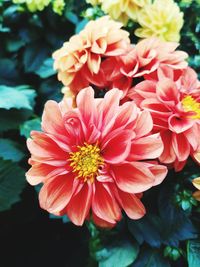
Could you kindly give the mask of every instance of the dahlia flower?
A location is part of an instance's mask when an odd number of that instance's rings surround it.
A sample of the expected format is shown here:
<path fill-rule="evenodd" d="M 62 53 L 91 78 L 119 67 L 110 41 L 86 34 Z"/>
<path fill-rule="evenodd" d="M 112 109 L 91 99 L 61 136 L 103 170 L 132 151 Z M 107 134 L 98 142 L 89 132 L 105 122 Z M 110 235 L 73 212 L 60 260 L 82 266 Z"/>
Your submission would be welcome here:
<path fill-rule="evenodd" d="M 47 6 L 48 6 L 51 1 L 52 0 L 13 0 L 13 3 L 17 4 L 21 4 L 25 3 L 26 4 L 29 11 L 33 12 L 37 11 L 41 11 Z"/>
<path fill-rule="evenodd" d="M 135 30 L 135 35 L 141 38 L 146 38 L 152 36 L 156 36 L 166 41 L 173 41 L 178 42 L 180 39 L 180 31 L 182 27 L 184 22 L 183 18 L 183 14 L 180 10 L 178 4 L 171 0 L 155 0 L 153 3 L 145 5 L 141 10 L 138 15 L 138 22 L 141 27 Z"/>
<path fill-rule="evenodd" d="M 121 29 L 122 24 L 111 20 L 107 15 L 95 21 L 90 21 L 80 33 L 70 38 L 68 42 L 64 43 L 62 48 L 53 53 L 53 57 L 55 61 L 54 63 L 54 67 L 58 72 L 58 78 L 65 86 L 70 88 L 75 94 L 82 88 L 86 87 L 91 83 L 104 88 L 105 80 L 100 65 L 103 57 L 113 56 L 117 56 L 123 53 L 130 41 L 128 37 L 129 33 Z"/>
<path fill-rule="evenodd" d="M 107 87 L 112 88 L 116 87 L 122 89 L 125 97 L 133 82 L 134 84 L 134 78 L 143 77 L 151 79 L 157 79 L 157 73 L 161 72 L 163 68 L 168 67 L 175 73 L 178 78 L 182 72 L 187 66 L 187 62 L 185 60 L 187 57 L 187 53 L 180 51 L 175 51 L 179 43 L 165 42 L 162 41 L 157 38 L 148 38 L 148 39 L 140 41 L 136 46 L 128 47 L 126 51 L 123 55 L 116 57 L 106 59 L 102 64 L 102 69 L 106 78 L 107 83 Z"/>
<path fill-rule="evenodd" d="M 150 135 L 153 125 L 150 113 L 146 111 L 140 111 L 134 103 L 128 102 L 120 106 L 119 103 L 123 93 L 117 89 L 110 90 L 103 99 L 94 99 L 94 90 L 90 87 L 80 91 L 76 99 L 77 108 L 73 108 L 71 101 L 63 101 L 59 104 L 54 101 L 47 101 L 42 119 L 42 132 L 32 131 L 31 135 L 32 139 L 28 139 L 27 144 L 32 155 L 29 161 L 32 167 L 26 174 L 28 182 L 33 185 L 43 183 L 39 196 L 40 205 L 45 210 L 56 215 L 66 214 L 74 224 L 80 225 L 91 216 L 96 224 L 103 227 L 113 227 L 121 217 L 122 208 L 131 219 L 140 219 L 145 213 L 145 208 L 140 200 L 143 191 L 162 182 L 166 175 L 167 171 L 166 167 L 158 164 L 154 159 L 162 154 L 163 146 L 159 134 Z"/>
<path fill-rule="evenodd" d="M 105 0 L 101 0 L 102 7 L 101 5 L 102 10 L 105 12 L 105 13 L 110 15 L 112 19 L 120 21 L 126 26 L 129 19 L 136 21 L 137 21 L 138 17 L 138 12 L 146 5 L 152 1 L 150 0 Z"/>
<path fill-rule="evenodd" d="M 66 2 L 65 4 L 65 0 L 54 0 L 53 3 L 53 11 L 59 15 L 62 15 L 64 10 Z"/>
<path fill-rule="evenodd" d="M 196 73 L 192 69 L 188 67 L 179 78 L 177 81 L 173 81 L 174 73 L 170 71 L 170 69 L 166 67 L 159 75 L 159 81 L 151 80 L 147 80 L 140 83 L 130 90 L 128 96 L 136 102 L 141 108 L 150 112 L 153 118 L 154 124 L 154 132 L 160 132 L 164 145 L 164 150 L 159 159 L 161 163 L 172 165 L 175 169 L 177 171 L 181 170 L 184 166 L 189 156 L 190 155 L 197 158 L 197 154 L 200 146 L 199 134 L 200 130 L 200 82 L 198 81 Z"/>

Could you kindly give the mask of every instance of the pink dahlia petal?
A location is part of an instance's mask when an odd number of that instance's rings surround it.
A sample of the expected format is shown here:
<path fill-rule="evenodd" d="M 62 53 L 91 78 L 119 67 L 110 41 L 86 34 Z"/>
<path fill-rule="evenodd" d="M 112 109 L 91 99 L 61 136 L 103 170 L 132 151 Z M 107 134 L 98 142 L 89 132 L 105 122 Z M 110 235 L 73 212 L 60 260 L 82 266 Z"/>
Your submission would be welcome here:
<path fill-rule="evenodd" d="M 163 183 L 163 181 L 166 176 L 168 171 L 166 166 L 161 165 L 154 163 L 156 164 L 152 164 L 152 166 L 149 166 L 149 170 L 151 171 L 154 176 L 155 179 L 154 182 L 153 186 L 155 186 L 161 183 L 162 181 Z"/>
<path fill-rule="evenodd" d="M 119 188 L 123 191 L 130 193 L 139 193 L 144 191 L 148 189 L 153 185 L 154 181 L 154 177 L 149 169 L 145 167 L 141 161 L 140 165 L 138 161 L 137 165 L 135 161 L 131 163 L 126 163 L 116 166 L 112 166 L 112 172 L 116 182 Z"/>
<path fill-rule="evenodd" d="M 154 81 L 150 81 L 146 80 L 146 81 L 141 82 L 137 84 L 133 89 L 128 92 L 128 96 L 132 99 L 134 100 L 135 94 L 136 91 L 138 95 L 139 94 L 142 98 L 142 99 L 149 98 L 153 98 L 155 97 L 156 89 L 156 83 Z"/>
<path fill-rule="evenodd" d="M 185 161 L 188 157 L 190 153 L 190 146 L 185 137 L 184 134 L 174 134 L 173 132 L 172 137 L 172 145 L 176 155 L 179 161 Z"/>
<path fill-rule="evenodd" d="M 31 134 L 32 139 L 28 138 L 27 143 L 28 148 L 32 154 L 33 159 L 39 162 L 41 162 L 49 164 L 55 166 L 61 166 L 66 164 L 66 153 L 51 139 L 45 134 L 41 132 L 32 131 Z"/>
<path fill-rule="evenodd" d="M 91 205 L 93 193 L 93 186 L 86 183 L 85 183 L 81 190 L 73 196 L 72 197 L 69 203 L 66 208 L 67 215 L 68 215 L 70 219 L 75 225 L 79 225 L 79 226 L 83 225 L 84 222 L 89 212 Z"/>
<path fill-rule="evenodd" d="M 59 108 L 59 105 L 54 101 L 48 101 L 45 105 L 44 111 L 42 117 L 42 129 L 46 132 L 52 134 L 56 134 L 65 135 L 65 128 L 63 124 L 63 120 L 61 112 Z M 54 114 L 53 118 L 52 115 L 52 114 Z"/>
<path fill-rule="evenodd" d="M 163 152 L 159 158 L 160 162 L 162 163 L 169 164 L 176 160 L 176 155 L 173 148 L 172 143 L 172 133 L 170 131 L 166 130 L 161 133 L 161 137 L 164 145 L 164 149 Z"/>
<path fill-rule="evenodd" d="M 127 193 L 120 190 L 119 189 L 118 194 L 119 201 L 124 210 L 128 216 L 130 218 L 136 220 L 134 219 L 139 219 L 143 217 L 145 215 L 146 211 L 144 206 L 138 197 L 134 194 Z"/>
<path fill-rule="evenodd" d="M 45 183 L 40 191 L 39 196 L 40 206 L 51 213 L 55 213 L 56 214 L 65 208 L 66 206 L 69 202 L 72 196 L 74 190 L 73 186 L 74 182 L 74 175 L 70 174 L 66 174 L 68 175 L 61 175 L 49 180 Z"/>
<path fill-rule="evenodd" d="M 151 115 L 148 111 L 142 111 L 139 115 L 136 122 L 134 130 L 135 133 L 137 138 L 144 136 L 149 133 L 152 129 L 153 127 L 153 123 Z"/>
<path fill-rule="evenodd" d="M 126 129 L 133 128 L 133 123 L 135 123 L 135 119 L 137 118 L 138 108 L 134 103 L 130 102 L 126 102 L 119 108 L 119 112 L 115 120 L 115 125 L 114 123 L 113 129 L 126 128 Z"/>
<path fill-rule="evenodd" d="M 36 185 L 55 176 L 68 173 L 68 171 L 66 167 L 56 168 L 53 166 L 45 164 L 37 163 L 35 163 L 29 170 L 26 174 L 27 181 L 32 185 Z"/>
<path fill-rule="evenodd" d="M 199 143 L 200 141 L 199 142 L 199 137 L 200 127 L 196 126 L 198 125 L 193 125 L 193 127 L 192 127 L 186 131 L 184 133 L 185 136 L 188 141 L 192 147 L 193 150 L 196 151 L 198 150 Z"/>
<path fill-rule="evenodd" d="M 84 130 L 86 133 L 86 126 L 83 121 L 81 121 L 80 115 L 75 111 L 68 111 L 64 116 L 64 122 L 65 128 L 67 132 L 66 137 L 68 137 L 69 137 L 69 142 L 68 139 L 66 140 L 70 145 L 72 147 L 76 145 L 81 144 L 84 142 Z"/>
<path fill-rule="evenodd" d="M 117 89 L 113 89 L 106 93 L 103 100 L 98 107 L 99 116 L 98 117 L 99 124 L 98 129 L 101 129 L 102 133 L 103 136 L 107 136 L 106 135 L 113 126 L 115 122 L 115 118 L 117 114 L 117 112 L 119 108 L 119 103 L 122 96 L 122 92 L 121 91 Z"/>
<path fill-rule="evenodd" d="M 188 130 L 193 126 L 194 122 L 191 120 L 187 118 L 181 117 L 176 114 L 175 114 L 171 116 L 170 116 L 168 121 L 169 125 L 169 129 L 174 132 L 178 134 L 184 132 Z"/>
<path fill-rule="evenodd" d="M 116 201 L 112 192 L 112 189 L 107 185 L 101 184 L 103 183 L 96 182 L 95 187 L 95 193 L 93 199 L 92 205 L 92 209 L 94 214 L 101 219 L 106 221 L 111 224 L 115 224 L 117 220 L 118 221 L 119 221 L 121 217 L 121 212 L 119 207 Z"/>
<path fill-rule="evenodd" d="M 118 130 L 111 132 L 102 142 L 101 146 L 103 158 L 107 162 L 113 164 L 121 163 L 122 162 L 126 159 L 130 152 L 132 135 L 133 135 L 132 131 L 128 130 L 120 131 L 122 130 Z"/>
<path fill-rule="evenodd" d="M 81 116 L 86 126 L 87 125 L 90 123 L 94 123 L 95 125 L 95 121 L 97 116 L 96 111 L 96 107 L 94 101 L 94 91 L 90 86 L 83 91 L 79 91 L 81 92 L 79 93 L 76 100 L 77 106 L 81 114 Z"/>
<path fill-rule="evenodd" d="M 165 79 L 157 83 L 157 86 L 156 91 L 158 99 L 163 102 L 166 102 L 171 105 L 171 104 L 174 105 L 179 101 L 178 96 L 179 98 L 179 92 L 177 88 L 175 83 L 171 80 L 169 79 Z"/>
<path fill-rule="evenodd" d="M 92 217 L 95 224 L 100 227 L 105 228 L 112 228 L 116 225 L 116 221 L 115 223 L 111 223 L 104 220 L 100 218 L 93 212 L 93 213 Z"/>
<path fill-rule="evenodd" d="M 146 99 L 142 101 L 141 106 L 143 108 L 146 110 L 148 110 L 154 119 L 156 117 L 164 119 L 168 119 L 168 118 L 172 113 L 172 112 L 168 106 L 163 105 L 160 101 L 155 98 L 153 99 Z"/>
<path fill-rule="evenodd" d="M 177 160 L 174 162 L 174 168 L 176 172 L 177 172 L 181 171 L 184 167 L 186 163 L 186 159 L 185 161 L 181 161 Z"/>
<path fill-rule="evenodd" d="M 159 135 L 155 134 L 157 135 L 152 135 L 135 140 L 132 141 L 130 154 L 128 160 L 130 161 L 143 160 L 148 158 L 149 159 L 153 159 L 158 158 L 161 154 L 163 150 L 163 144 L 161 140 Z"/>

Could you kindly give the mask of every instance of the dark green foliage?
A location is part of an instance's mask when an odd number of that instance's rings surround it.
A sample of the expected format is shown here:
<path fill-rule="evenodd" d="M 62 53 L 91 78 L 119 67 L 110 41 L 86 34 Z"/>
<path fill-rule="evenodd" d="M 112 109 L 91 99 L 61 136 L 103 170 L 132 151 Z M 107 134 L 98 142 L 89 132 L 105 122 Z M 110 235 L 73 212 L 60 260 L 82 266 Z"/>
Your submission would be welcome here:
<path fill-rule="evenodd" d="M 10 161 L 0 159 L 0 211 L 8 210 L 11 206 L 13 204 L 20 200 L 20 194 L 22 191 L 24 187 L 25 183 L 24 174 L 25 174 L 23 169 L 18 166 L 17 164 Z M 13 158 L 13 155 L 10 155 L 11 158 Z"/>
<path fill-rule="evenodd" d="M 188 0 L 190 1 L 183 0 L 179 0 L 177 1 L 179 4 L 181 9 L 184 13 L 184 18 L 185 22 L 183 28 L 181 32 L 181 38 L 180 42 L 181 44 L 180 48 L 187 52 L 189 55 L 189 62 L 190 66 L 194 68 L 197 72 L 199 75 L 200 73 L 200 60 L 199 56 L 200 52 L 200 15 L 199 17 L 200 11 L 200 4 L 199 0 Z"/>
<path fill-rule="evenodd" d="M 50 99 L 60 101 L 62 97 L 61 89 L 62 85 L 57 79 L 53 66 L 52 53 L 74 34 L 79 32 L 85 25 L 89 19 L 99 17 L 104 13 L 97 7 L 86 10 L 89 6 L 83 1 L 68 1 L 62 16 L 58 16 L 48 7 L 41 12 L 31 13 L 7 0 L 5 1 L 0 0 L 0 37 L 1 41 L 0 60 L 0 211 L 10 212 L 11 216 L 14 209 L 24 193 L 25 182 L 25 173 L 28 169 L 27 162 L 29 154 L 26 148 L 26 138 L 30 137 L 31 130 L 41 130 L 41 116 L 45 102 Z M 68 253 L 68 249 L 64 247 L 64 257 L 68 257 L 69 267 L 75 267 L 74 263 L 78 261 L 78 267 L 85 267 L 85 262 L 88 261 L 88 266 L 111 267 L 180 267 L 200 267 L 200 204 L 191 196 L 195 190 L 191 182 L 195 177 L 200 177 L 199 167 L 190 160 L 183 172 L 179 173 L 170 172 L 168 176 L 162 184 L 144 194 L 143 201 L 147 210 L 147 215 L 140 220 L 133 221 L 124 216 L 122 221 L 112 230 L 101 230 L 94 226 L 91 222 L 87 224 L 88 230 L 84 227 L 73 241 L 75 244 L 74 253 Z M 185 22 L 182 32 L 181 44 L 180 48 L 189 54 L 189 63 L 200 75 L 200 0 L 177 0 L 184 14 Z M 63 221 L 66 231 L 63 235 L 70 236 L 70 231 L 77 228 L 69 223 L 67 216 L 59 217 L 42 213 L 41 209 L 37 205 L 37 192 L 31 190 L 31 206 L 26 207 L 26 198 L 21 201 L 22 209 L 21 213 L 16 212 L 12 221 L 20 222 L 23 228 L 27 220 L 34 228 L 35 216 L 40 216 L 45 219 L 44 230 L 47 223 L 54 223 L 59 229 Z M 43 266 L 66 266 L 64 261 L 60 264 L 46 263 L 51 253 L 51 243 Z M 80 257 L 88 257 L 85 247 L 90 247 L 90 259 L 84 260 L 84 266 Z M 30 216 L 26 209 L 31 210 L 34 206 L 38 215 Z M 90 239 L 81 240 L 83 231 L 91 235 Z M 129 22 L 127 29 L 133 33 L 135 24 Z M 16 261 L 15 266 L 29 266 L 29 262 L 24 264 Z M 62 237 L 56 233 L 55 245 Z M 137 38 L 131 33 L 132 42 L 136 42 Z M 42 235 L 38 243 L 44 239 Z M 40 262 L 34 265 L 41 266 Z M 30 190 L 26 185 L 26 190 Z"/>
<path fill-rule="evenodd" d="M 188 240 L 187 247 L 187 252 L 188 266 L 191 267 L 195 267 L 200 266 L 200 254 L 199 256 L 200 248 L 200 240 L 196 241 L 198 240 L 190 240 L 189 242 Z"/>

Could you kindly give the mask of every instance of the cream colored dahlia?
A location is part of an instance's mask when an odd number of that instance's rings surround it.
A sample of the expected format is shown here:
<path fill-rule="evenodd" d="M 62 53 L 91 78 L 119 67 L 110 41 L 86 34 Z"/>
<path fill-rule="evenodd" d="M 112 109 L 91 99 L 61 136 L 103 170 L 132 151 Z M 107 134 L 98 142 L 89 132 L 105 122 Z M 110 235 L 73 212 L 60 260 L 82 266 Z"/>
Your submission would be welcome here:
<path fill-rule="evenodd" d="M 180 10 L 178 4 L 171 0 L 156 0 L 151 4 L 145 5 L 138 14 L 138 22 L 141 27 L 135 30 L 135 35 L 141 38 L 145 38 L 153 36 L 156 36 L 160 38 L 165 41 L 171 41 L 178 42 L 180 39 L 180 31 L 182 27 L 184 22 L 183 18 L 183 14 Z"/>

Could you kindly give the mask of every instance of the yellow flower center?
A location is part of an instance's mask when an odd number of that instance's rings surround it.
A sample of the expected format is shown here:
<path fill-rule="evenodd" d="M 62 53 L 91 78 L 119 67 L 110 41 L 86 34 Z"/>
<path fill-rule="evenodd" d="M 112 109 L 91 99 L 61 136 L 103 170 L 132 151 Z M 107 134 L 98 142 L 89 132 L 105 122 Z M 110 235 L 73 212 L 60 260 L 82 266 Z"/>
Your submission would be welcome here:
<path fill-rule="evenodd" d="M 105 160 L 101 157 L 100 153 L 100 149 L 97 145 L 93 145 L 85 143 L 84 142 L 84 146 L 77 146 L 79 150 L 75 152 L 70 152 L 70 158 L 69 160 L 71 161 L 70 165 L 73 169 L 73 172 L 77 172 L 77 178 L 83 178 L 85 183 L 89 179 L 91 183 L 94 182 L 95 177 L 98 175 L 98 171 L 100 166 L 103 166 Z"/>
<path fill-rule="evenodd" d="M 200 103 L 195 100 L 192 96 L 188 95 L 189 96 L 184 97 L 181 102 L 183 106 L 184 111 L 187 112 L 193 112 L 197 114 L 190 116 L 191 118 L 196 119 L 200 119 Z"/>

